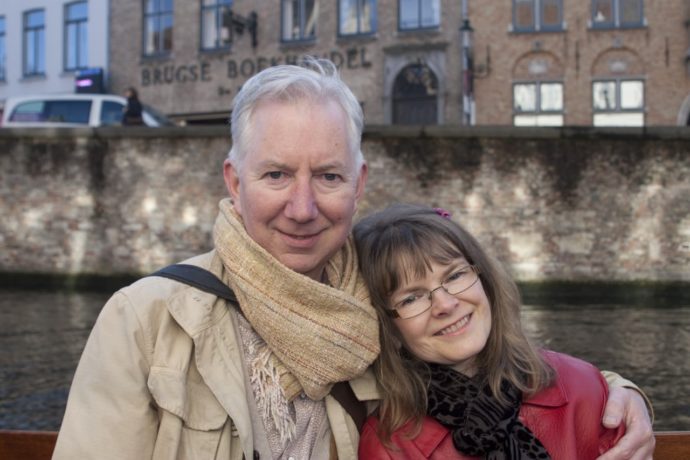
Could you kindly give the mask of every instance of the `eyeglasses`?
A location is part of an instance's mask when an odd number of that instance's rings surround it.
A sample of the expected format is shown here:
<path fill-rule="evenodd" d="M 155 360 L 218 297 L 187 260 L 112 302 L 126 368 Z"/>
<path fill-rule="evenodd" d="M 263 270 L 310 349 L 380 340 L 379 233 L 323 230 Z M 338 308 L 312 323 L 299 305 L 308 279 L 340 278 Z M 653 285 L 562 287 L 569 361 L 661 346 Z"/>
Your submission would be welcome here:
<path fill-rule="evenodd" d="M 429 291 L 420 291 L 411 293 L 394 305 L 392 309 L 385 310 L 390 317 L 396 318 L 409 319 L 418 316 L 430 309 L 432 305 L 432 297 L 434 292 L 442 288 L 450 295 L 457 295 L 471 288 L 478 280 L 479 271 L 477 266 L 469 265 L 453 271 L 444 281 L 441 285 Z"/>

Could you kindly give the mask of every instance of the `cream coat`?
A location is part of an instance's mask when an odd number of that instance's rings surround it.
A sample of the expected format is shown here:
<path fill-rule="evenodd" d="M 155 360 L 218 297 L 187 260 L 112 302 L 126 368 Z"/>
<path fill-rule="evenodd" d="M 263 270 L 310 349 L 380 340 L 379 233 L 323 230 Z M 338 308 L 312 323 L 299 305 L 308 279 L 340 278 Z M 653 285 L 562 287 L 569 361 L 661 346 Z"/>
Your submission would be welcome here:
<path fill-rule="evenodd" d="M 149 276 L 117 292 L 104 307 L 89 338 L 75 375 L 53 458 L 57 460 L 90 459 L 150 459 L 161 460 L 184 459 L 254 459 L 256 450 L 265 453 L 267 448 L 253 432 L 251 419 L 256 416 L 247 400 L 248 390 L 237 330 L 227 303 L 213 295 L 177 282 Z M 326 396 L 326 408 L 339 459 L 356 459 L 359 435 L 354 424 L 343 408 L 332 397 Z M 359 400 L 374 402 L 378 397 L 373 375 L 369 372 L 350 383 Z M 218 266 L 216 253 L 212 252 L 184 262 L 207 268 Z"/>

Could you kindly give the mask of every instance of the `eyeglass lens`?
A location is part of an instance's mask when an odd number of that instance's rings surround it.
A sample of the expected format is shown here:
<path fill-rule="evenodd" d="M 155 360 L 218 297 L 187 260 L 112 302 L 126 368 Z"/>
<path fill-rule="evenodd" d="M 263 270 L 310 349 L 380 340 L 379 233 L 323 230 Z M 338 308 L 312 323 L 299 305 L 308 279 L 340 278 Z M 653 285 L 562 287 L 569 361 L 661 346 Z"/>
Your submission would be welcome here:
<path fill-rule="evenodd" d="M 399 302 L 394 307 L 398 314 L 402 318 L 411 318 L 427 311 L 432 305 L 433 292 L 441 288 L 451 295 L 456 295 L 465 291 L 471 287 L 477 282 L 478 278 L 476 270 L 471 266 L 466 266 L 451 273 L 441 285 L 433 290 L 429 291 L 422 291 L 411 294 Z"/>

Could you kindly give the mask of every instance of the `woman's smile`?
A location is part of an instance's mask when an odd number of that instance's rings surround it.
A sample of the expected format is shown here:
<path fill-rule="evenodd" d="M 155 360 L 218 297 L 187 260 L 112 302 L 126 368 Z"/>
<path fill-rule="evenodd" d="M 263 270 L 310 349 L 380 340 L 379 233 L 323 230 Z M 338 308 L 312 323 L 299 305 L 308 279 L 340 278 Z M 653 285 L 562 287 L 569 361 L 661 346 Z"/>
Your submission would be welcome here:
<path fill-rule="evenodd" d="M 434 334 L 439 336 L 452 334 L 457 333 L 462 333 L 465 327 L 469 322 L 471 318 L 472 314 L 470 313 L 451 325 Z"/>

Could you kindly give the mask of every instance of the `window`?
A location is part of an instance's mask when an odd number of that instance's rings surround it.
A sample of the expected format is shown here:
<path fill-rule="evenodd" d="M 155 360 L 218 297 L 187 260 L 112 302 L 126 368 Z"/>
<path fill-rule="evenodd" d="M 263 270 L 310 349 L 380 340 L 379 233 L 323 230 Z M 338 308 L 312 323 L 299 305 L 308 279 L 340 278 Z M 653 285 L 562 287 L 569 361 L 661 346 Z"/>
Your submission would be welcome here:
<path fill-rule="evenodd" d="M 527 82 L 514 84 L 513 93 L 514 126 L 563 126 L 563 83 L 557 82 Z"/>
<path fill-rule="evenodd" d="M 563 29 L 562 20 L 562 0 L 513 0 L 513 29 L 518 32 L 523 31 L 554 31 Z"/>
<path fill-rule="evenodd" d="M 6 69 L 5 65 L 6 59 L 6 48 L 5 33 L 6 35 L 5 26 L 5 17 L 0 15 L 0 81 L 4 81 L 6 78 Z"/>
<path fill-rule="evenodd" d="M 595 28 L 614 28 L 639 27 L 643 25 L 643 0 L 593 0 L 592 5 L 592 26 Z"/>
<path fill-rule="evenodd" d="M 594 113 L 593 122 L 594 126 L 644 126 L 644 82 L 640 80 L 617 80 L 606 80 L 593 82 L 593 107 Z"/>
<path fill-rule="evenodd" d="M 339 5 L 339 35 L 371 34 L 376 31 L 376 0 L 340 0 Z"/>
<path fill-rule="evenodd" d="M 232 0 L 203 0 L 201 15 L 201 19 L 202 49 L 207 50 L 225 48 L 229 47 L 230 37 L 228 28 L 223 27 L 223 19 L 225 14 L 228 13 L 232 5 Z"/>
<path fill-rule="evenodd" d="M 68 71 L 84 68 L 88 65 L 87 45 L 88 41 L 87 30 L 88 10 L 88 6 L 86 1 L 65 4 L 64 43 L 64 69 Z"/>
<path fill-rule="evenodd" d="M 318 5 L 317 0 L 282 0 L 282 39 L 285 41 L 307 40 L 315 38 L 316 30 L 316 22 L 318 11 Z"/>
<path fill-rule="evenodd" d="M 438 28 L 440 24 L 440 5 L 439 0 L 399 0 L 399 28 L 402 30 L 410 30 L 428 28 Z"/>
<path fill-rule="evenodd" d="M 165 54 L 172 50 L 173 18 L 173 0 L 144 0 L 145 7 L 144 22 L 144 54 L 149 56 L 152 55 Z"/>
<path fill-rule="evenodd" d="M 105 126 L 114 125 L 120 125 L 122 122 L 123 114 L 125 107 L 124 105 L 118 102 L 110 101 L 103 101 L 101 109 L 101 113 L 100 117 L 101 125 Z"/>
<path fill-rule="evenodd" d="M 44 10 L 32 10 L 24 13 L 23 20 L 24 33 L 23 36 L 23 72 L 24 76 L 28 76 L 41 75 L 45 74 L 45 33 Z"/>
<path fill-rule="evenodd" d="M 13 111 L 9 119 L 10 121 L 19 122 L 37 122 L 41 121 L 71 123 L 88 124 L 92 102 L 79 100 L 57 100 L 55 101 L 33 101 L 20 104 Z"/>

